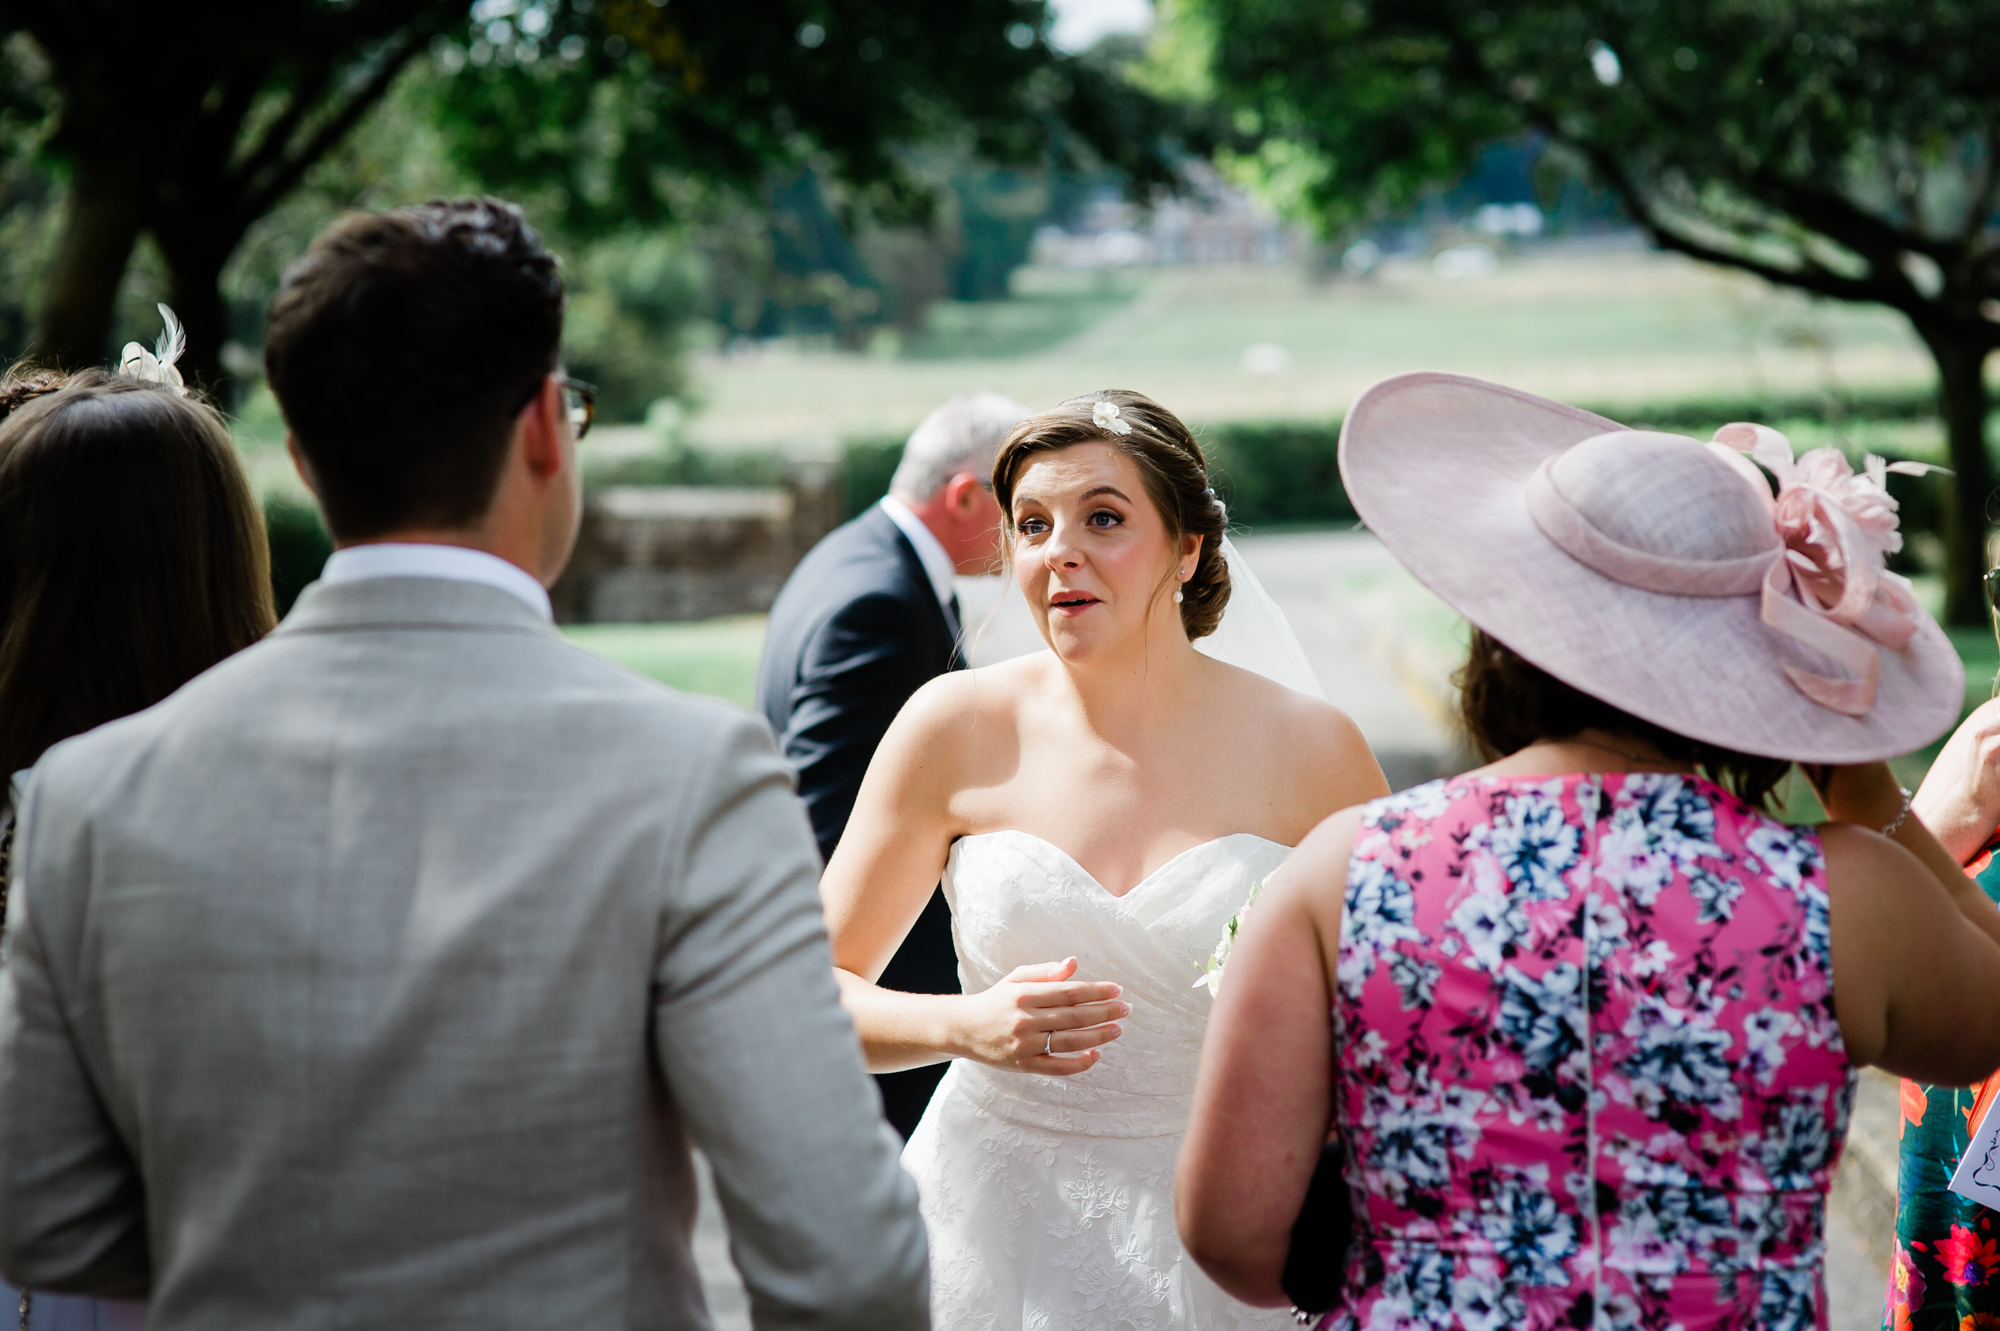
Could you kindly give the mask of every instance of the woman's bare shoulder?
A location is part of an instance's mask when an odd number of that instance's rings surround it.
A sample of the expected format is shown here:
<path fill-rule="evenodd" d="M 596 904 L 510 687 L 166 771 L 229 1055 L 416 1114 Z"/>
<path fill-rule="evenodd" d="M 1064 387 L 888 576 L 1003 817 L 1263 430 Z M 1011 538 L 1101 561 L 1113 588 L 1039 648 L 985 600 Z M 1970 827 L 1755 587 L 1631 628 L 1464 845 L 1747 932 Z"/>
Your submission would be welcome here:
<path fill-rule="evenodd" d="M 1920 863 L 1908 850 L 1875 830 L 1840 821 L 1827 821 L 1811 829 L 1818 838 L 1827 863 L 1829 874 L 1839 873 L 1844 877 L 1861 878 L 1894 873 L 1913 863 Z"/>
<path fill-rule="evenodd" d="M 1342 732 L 1359 733 L 1346 713 L 1326 700 L 1287 687 L 1265 676 L 1232 664 L 1210 659 L 1219 688 L 1230 697 L 1233 705 L 1266 716 L 1278 726 L 1308 725 L 1330 736 Z"/>
<path fill-rule="evenodd" d="M 1024 695 L 1039 683 L 1046 669 L 1040 658 L 1049 654 L 1037 653 L 981 667 L 950 672 L 931 679 L 915 692 L 898 717 L 909 716 L 914 724 L 927 725 L 943 720 L 963 721 L 967 716 L 987 716 L 1016 709 Z"/>
<path fill-rule="evenodd" d="M 1022 701 L 1040 677 L 1033 656 L 979 668 L 947 673 L 927 682 L 903 705 L 883 741 L 883 750 L 891 754 L 937 756 L 943 752 L 962 753 L 966 742 L 998 725 L 1011 731 Z"/>
<path fill-rule="evenodd" d="M 1273 756 L 1291 782 L 1324 793 L 1336 800 L 1327 810 L 1388 793 L 1376 760 L 1361 730 L 1347 713 L 1326 700 L 1293 690 L 1252 672 L 1218 662 L 1229 699 L 1224 705 L 1240 724 L 1244 718 L 1255 718 L 1250 731 L 1260 737 L 1260 747 Z"/>

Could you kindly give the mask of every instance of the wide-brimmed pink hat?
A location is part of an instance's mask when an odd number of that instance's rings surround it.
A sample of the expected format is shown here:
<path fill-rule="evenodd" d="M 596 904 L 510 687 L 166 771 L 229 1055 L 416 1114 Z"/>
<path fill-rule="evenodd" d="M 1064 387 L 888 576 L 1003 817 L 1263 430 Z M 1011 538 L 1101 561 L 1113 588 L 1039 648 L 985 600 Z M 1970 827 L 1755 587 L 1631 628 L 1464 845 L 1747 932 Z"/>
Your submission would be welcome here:
<path fill-rule="evenodd" d="M 1543 670 L 1579 690 L 1672 731 L 1742 752 L 1809 762 L 1848 763 L 1888 758 L 1921 747 L 1954 725 L 1964 704 L 1964 667 L 1944 634 L 1882 560 L 1902 543 L 1879 459 L 1857 474 L 1837 450 L 1822 447 L 1795 460 L 1785 437 L 1760 425 L 1730 424 L 1708 443 L 1670 434 L 1634 431 L 1582 410 L 1469 377 L 1428 372 L 1394 376 L 1367 389 L 1346 416 L 1339 447 L 1340 473 L 1359 516 L 1410 571 L 1467 619 Z"/>

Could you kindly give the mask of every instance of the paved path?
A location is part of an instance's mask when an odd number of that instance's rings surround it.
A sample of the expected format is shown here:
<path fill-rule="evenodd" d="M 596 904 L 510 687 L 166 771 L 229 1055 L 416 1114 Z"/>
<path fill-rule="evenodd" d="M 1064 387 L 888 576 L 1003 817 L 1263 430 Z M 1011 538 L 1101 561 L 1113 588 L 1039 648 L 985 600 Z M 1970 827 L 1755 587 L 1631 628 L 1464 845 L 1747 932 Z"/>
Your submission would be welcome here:
<path fill-rule="evenodd" d="M 1467 766 L 1450 732 L 1448 677 L 1462 646 L 1452 617 L 1364 531 L 1247 537 L 1237 544 L 1287 615 L 1330 699 L 1354 717 L 1398 789 Z M 1854 1129 L 1827 1227 L 1827 1284 L 1831 1331 L 1871 1331 L 1880 1326 L 1888 1229 L 1893 1213 L 1896 1084 L 1880 1074 L 1864 1074 Z M 959 592 L 977 662 L 986 664 L 1043 647 L 1019 595 L 1003 595 L 999 579 L 960 579 Z M 696 1255 L 707 1283 L 717 1331 L 748 1331 L 747 1303 L 727 1256 L 726 1239 L 703 1166 L 703 1205 L 696 1233 Z"/>

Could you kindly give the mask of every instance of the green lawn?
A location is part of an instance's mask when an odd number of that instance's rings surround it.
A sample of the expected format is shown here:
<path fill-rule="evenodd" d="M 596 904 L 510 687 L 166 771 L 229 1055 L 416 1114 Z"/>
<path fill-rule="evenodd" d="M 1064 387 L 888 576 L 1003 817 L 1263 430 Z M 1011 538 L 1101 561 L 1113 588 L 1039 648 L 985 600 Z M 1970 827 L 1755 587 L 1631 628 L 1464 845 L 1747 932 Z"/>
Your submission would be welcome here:
<path fill-rule="evenodd" d="M 1028 268 L 1017 271 L 1010 299 L 973 302 L 939 301 L 931 307 L 922 331 L 900 343 L 900 355 L 908 360 L 953 360 L 1014 357 L 1042 352 L 1081 333 L 1131 302 L 1148 284 L 1144 275 L 1128 270 L 1068 272 Z"/>
<path fill-rule="evenodd" d="M 1694 399 L 1784 400 L 1928 385 L 1935 369 L 1903 319 L 1888 309 L 1815 301 L 1665 254 L 1543 254 L 1508 259 L 1489 277 L 1445 282 L 1420 263 L 1393 264 L 1373 278 L 1310 281 L 1293 265 L 1138 269 L 1104 287 L 1023 283 L 1015 299 L 976 306 L 940 305 L 928 333 L 910 341 L 899 358 L 790 345 L 696 356 L 691 368 L 697 406 L 686 426 L 690 442 L 714 448 L 826 452 L 844 438 L 902 435 L 946 395 L 987 386 L 1039 407 L 1100 387 L 1127 387 L 1153 394 L 1196 429 L 1236 422 L 1335 419 L 1367 383 L 1412 368 L 1454 370 L 1621 412 Z M 1282 347 L 1290 369 L 1260 374 L 1245 366 L 1244 351 L 1259 343 Z"/>
<path fill-rule="evenodd" d="M 689 623 L 571 625 L 562 629 L 565 638 L 579 647 L 685 692 L 714 696 L 748 710 L 754 707 L 755 675 L 766 629 L 764 616 L 744 616 Z"/>

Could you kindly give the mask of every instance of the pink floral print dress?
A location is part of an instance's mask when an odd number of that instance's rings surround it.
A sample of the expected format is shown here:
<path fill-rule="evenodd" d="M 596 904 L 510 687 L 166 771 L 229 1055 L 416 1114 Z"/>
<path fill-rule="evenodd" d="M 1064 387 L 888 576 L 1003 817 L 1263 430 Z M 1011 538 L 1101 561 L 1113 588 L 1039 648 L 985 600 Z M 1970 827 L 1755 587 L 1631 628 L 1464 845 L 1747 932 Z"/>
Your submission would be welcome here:
<path fill-rule="evenodd" d="M 1337 1115 L 1357 1217 L 1342 1306 L 1320 1320 L 1322 1328 L 1517 1330 L 1552 1328 L 1808 1331 L 1826 1326 L 1821 1264 L 1824 1205 L 1846 1131 L 1855 1078 L 1834 1017 L 1828 903 L 1817 833 L 1775 821 L 1698 776 L 1593 774 L 1550 778 L 1454 778 L 1367 805 L 1351 860 L 1337 968 Z"/>

